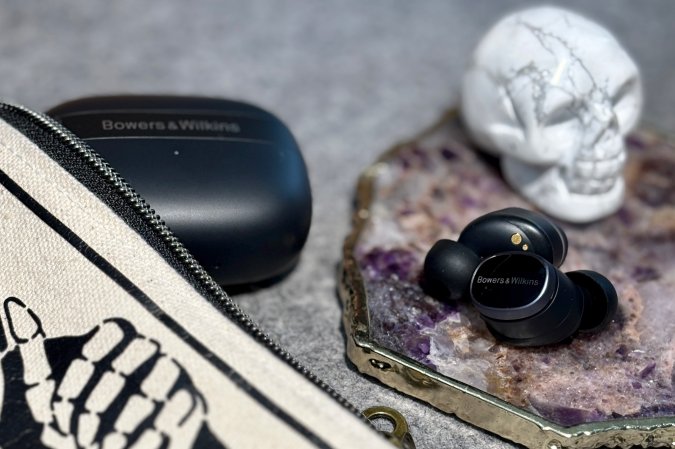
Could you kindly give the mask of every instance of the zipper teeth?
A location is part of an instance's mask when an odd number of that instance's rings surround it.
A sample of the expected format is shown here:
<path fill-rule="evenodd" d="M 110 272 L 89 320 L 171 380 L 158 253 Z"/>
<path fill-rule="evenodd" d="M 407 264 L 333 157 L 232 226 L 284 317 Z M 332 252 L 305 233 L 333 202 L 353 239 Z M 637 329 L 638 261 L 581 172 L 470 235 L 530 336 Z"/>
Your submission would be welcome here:
<path fill-rule="evenodd" d="M 371 427 L 372 423 L 361 414 L 357 408 L 303 365 L 294 357 L 281 347 L 258 327 L 210 276 L 148 204 L 111 166 L 70 131 L 59 123 L 45 115 L 33 111 L 22 106 L 4 103 L 0 103 L 1 108 L 11 112 L 18 112 L 28 116 L 38 125 L 54 133 L 66 143 L 70 148 L 74 150 L 112 186 L 153 229 L 168 245 L 174 254 L 217 301 L 223 305 L 225 313 L 229 316 L 248 333 L 267 347 L 306 378 L 329 395 L 340 404 Z"/>

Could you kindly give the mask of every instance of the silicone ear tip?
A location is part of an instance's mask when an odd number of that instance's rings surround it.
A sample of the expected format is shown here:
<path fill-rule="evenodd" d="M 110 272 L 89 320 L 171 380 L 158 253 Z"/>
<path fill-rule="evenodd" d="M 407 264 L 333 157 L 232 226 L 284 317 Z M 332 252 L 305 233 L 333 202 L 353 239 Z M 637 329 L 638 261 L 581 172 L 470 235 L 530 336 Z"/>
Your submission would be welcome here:
<path fill-rule="evenodd" d="M 600 330 L 607 326 L 614 317 L 618 308 L 618 297 L 615 289 L 611 282 L 604 276 L 596 272 L 588 270 L 580 270 L 567 273 L 567 276 L 578 286 L 584 291 L 584 309 L 581 323 L 579 329 L 582 332 L 595 332 Z"/>
<path fill-rule="evenodd" d="M 455 300 L 465 298 L 468 294 L 470 284 L 473 273 L 480 262 L 480 258 L 475 253 L 465 246 L 457 242 L 445 239 L 436 242 L 426 256 L 424 264 L 424 276 L 426 281 L 433 285 L 441 285 L 447 293 L 448 299 Z"/>

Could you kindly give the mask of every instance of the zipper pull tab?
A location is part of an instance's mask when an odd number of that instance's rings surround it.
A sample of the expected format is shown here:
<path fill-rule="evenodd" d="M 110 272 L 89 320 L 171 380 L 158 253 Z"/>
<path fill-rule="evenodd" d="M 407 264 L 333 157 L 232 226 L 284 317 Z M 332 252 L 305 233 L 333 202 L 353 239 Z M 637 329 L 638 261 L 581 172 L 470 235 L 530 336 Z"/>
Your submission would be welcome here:
<path fill-rule="evenodd" d="M 383 406 L 375 406 L 364 410 L 363 415 L 371 422 L 380 419 L 384 419 L 390 422 L 394 427 L 393 431 L 389 432 L 385 431 L 380 431 L 392 444 L 401 449 L 416 449 L 414 441 L 410 433 L 407 421 L 398 411 L 392 408 Z"/>

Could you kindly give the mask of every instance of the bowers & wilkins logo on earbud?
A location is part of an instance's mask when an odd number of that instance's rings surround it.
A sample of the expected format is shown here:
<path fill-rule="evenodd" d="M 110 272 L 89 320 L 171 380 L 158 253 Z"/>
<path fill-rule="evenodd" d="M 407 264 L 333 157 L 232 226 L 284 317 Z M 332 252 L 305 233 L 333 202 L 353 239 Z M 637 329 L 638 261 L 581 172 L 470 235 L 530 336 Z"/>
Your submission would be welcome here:
<path fill-rule="evenodd" d="M 539 279 L 529 279 L 521 277 L 488 277 L 478 276 L 476 280 L 477 284 L 488 284 L 511 285 L 539 286 Z"/>

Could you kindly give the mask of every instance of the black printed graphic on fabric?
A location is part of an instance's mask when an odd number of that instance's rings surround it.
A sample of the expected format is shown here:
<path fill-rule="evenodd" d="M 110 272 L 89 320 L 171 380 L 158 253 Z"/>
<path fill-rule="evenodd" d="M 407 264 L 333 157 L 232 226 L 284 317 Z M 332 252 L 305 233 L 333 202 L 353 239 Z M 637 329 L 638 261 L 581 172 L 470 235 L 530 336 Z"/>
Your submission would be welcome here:
<path fill-rule="evenodd" d="M 196 388 L 185 368 L 163 351 L 161 344 L 138 333 L 129 321 L 119 318 L 110 318 L 84 335 L 46 338 L 40 318 L 18 298 L 9 297 L 3 303 L 4 326 L 0 326 L 0 351 L 3 386 L 0 413 L 0 449 L 91 449 L 145 448 L 226 449 L 210 431 L 206 421 L 208 406 L 204 397 Z"/>

